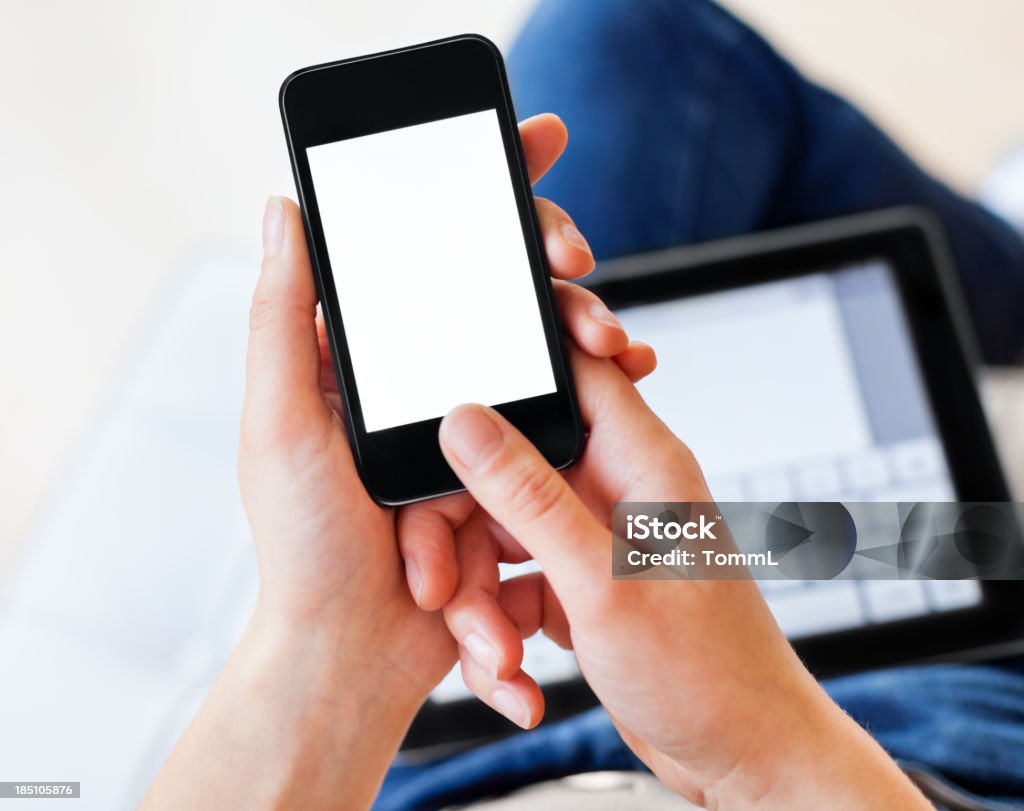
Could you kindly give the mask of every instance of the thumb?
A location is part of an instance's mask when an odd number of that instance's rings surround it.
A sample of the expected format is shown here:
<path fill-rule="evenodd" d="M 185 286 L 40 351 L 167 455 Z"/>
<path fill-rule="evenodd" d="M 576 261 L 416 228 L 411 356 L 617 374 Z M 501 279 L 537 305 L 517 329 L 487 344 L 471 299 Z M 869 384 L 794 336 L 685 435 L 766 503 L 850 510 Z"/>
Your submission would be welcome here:
<path fill-rule="evenodd" d="M 255 420 L 264 432 L 271 426 L 283 426 L 300 411 L 303 401 L 312 404 L 322 401 L 319 384 L 321 363 L 316 326 L 316 292 L 299 210 L 295 202 L 279 197 L 271 197 L 267 202 L 263 225 L 263 260 L 250 312 L 250 327 L 247 363 L 245 404 L 246 420 Z"/>
<path fill-rule="evenodd" d="M 494 410 L 477 405 L 463 405 L 450 412 L 441 423 L 440 440 L 443 453 L 456 474 L 479 504 L 518 541 L 540 564 L 562 601 L 571 602 L 574 595 L 592 592 L 596 578 L 603 574 L 610 577 L 610 530 L 597 521 L 564 480 L 525 437 Z"/>

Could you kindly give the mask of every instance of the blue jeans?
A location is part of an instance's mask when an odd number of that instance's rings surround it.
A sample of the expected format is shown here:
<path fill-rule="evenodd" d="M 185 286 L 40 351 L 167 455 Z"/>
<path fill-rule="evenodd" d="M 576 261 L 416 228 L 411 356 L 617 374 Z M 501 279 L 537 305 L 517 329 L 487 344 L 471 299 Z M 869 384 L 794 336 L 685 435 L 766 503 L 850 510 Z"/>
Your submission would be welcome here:
<path fill-rule="evenodd" d="M 1024 347 L 1024 242 L 1010 226 L 925 174 L 857 110 L 838 97 L 806 81 L 761 38 L 722 9 L 706 0 L 543 0 L 528 22 L 508 61 L 519 117 L 552 110 L 570 127 L 570 145 L 562 161 L 537 185 L 537 193 L 554 199 L 575 218 L 599 259 L 900 204 L 919 204 L 933 209 L 944 222 L 955 252 L 985 358 L 994 363 L 1018 360 Z M 826 685 L 834 698 L 897 758 L 924 766 L 978 795 L 1024 803 L 1024 663 L 1017 660 L 985 665 L 904 668 L 837 679 Z M 542 780 L 589 770 L 641 768 L 601 709 L 427 765 L 395 764 L 375 805 L 378 810 L 428 808 L 468 801 Z"/>
<path fill-rule="evenodd" d="M 1022 808 L 1024 798 L 1024 659 L 986 665 L 903 668 L 830 680 L 825 685 L 832 697 L 904 765 L 921 768 L 952 782 L 971 795 L 985 799 L 991 807 Z M 545 780 L 594 770 L 636 770 L 645 768 L 625 745 L 602 707 L 565 721 L 542 727 L 432 763 L 422 764 L 395 763 L 388 775 L 374 811 L 412 811 L 468 802 Z"/>
<path fill-rule="evenodd" d="M 549 111 L 560 114 L 570 130 L 569 148 L 556 166 L 536 187 L 537 194 L 550 197 L 574 217 L 599 259 L 904 204 L 928 206 L 942 219 L 952 243 L 985 360 L 991 363 L 1016 362 L 1024 349 L 1024 240 L 1011 226 L 923 172 L 859 111 L 839 97 L 807 81 L 756 34 L 718 6 L 704 0 L 544 0 L 530 18 L 508 60 L 518 117 Z"/>

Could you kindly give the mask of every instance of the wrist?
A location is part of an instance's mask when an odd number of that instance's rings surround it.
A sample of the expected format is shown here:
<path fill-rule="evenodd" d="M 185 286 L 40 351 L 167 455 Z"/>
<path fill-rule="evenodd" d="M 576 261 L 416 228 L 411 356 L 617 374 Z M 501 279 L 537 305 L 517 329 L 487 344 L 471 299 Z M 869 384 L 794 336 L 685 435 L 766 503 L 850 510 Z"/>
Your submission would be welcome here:
<path fill-rule="evenodd" d="M 930 805 L 887 753 L 811 679 L 798 711 L 788 719 L 775 719 L 774 730 L 762 729 L 752 752 L 742 768 L 736 770 L 709 792 L 709 807 L 721 809 L 746 809 L 799 811 L 828 807 L 837 811 L 899 808 L 912 809 L 932 809 Z"/>
<path fill-rule="evenodd" d="M 222 678 L 223 694 L 230 696 L 239 750 L 259 749 L 270 756 L 257 759 L 267 765 L 257 779 L 264 783 L 260 794 L 269 807 L 294 804 L 304 808 L 369 808 L 385 774 L 423 697 L 392 674 L 382 673 L 379 661 L 360 641 L 338 635 L 312 625 L 300 629 L 258 608 Z M 263 807 L 258 801 L 247 807 Z"/>
<path fill-rule="evenodd" d="M 451 666 L 446 660 L 441 670 L 433 662 L 423 667 L 423 655 L 410 655 L 417 639 L 410 641 L 409 634 L 396 634 L 396 628 L 409 628 L 410 624 L 405 616 L 391 617 L 386 609 L 368 607 L 362 616 L 357 616 L 350 605 L 340 606 L 330 605 L 317 611 L 296 615 L 261 593 L 242 641 L 276 654 L 278 659 L 288 659 L 301 666 L 304 680 L 314 690 L 325 684 L 330 690 L 340 683 L 346 692 L 370 705 L 380 704 L 382 708 L 410 720 Z"/>
<path fill-rule="evenodd" d="M 400 736 L 428 695 L 432 685 L 420 682 L 417 674 L 410 674 L 396 663 L 398 656 L 390 656 L 373 633 L 356 633 L 361 629 L 330 626 L 325 628 L 313 620 L 295 621 L 271 610 L 259 602 L 235 653 L 249 662 L 254 678 L 259 673 L 268 684 L 282 678 L 287 680 L 292 701 L 318 707 L 324 714 L 336 711 L 349 718 L 354 710 L 379 716 L 378 722 Z"/>

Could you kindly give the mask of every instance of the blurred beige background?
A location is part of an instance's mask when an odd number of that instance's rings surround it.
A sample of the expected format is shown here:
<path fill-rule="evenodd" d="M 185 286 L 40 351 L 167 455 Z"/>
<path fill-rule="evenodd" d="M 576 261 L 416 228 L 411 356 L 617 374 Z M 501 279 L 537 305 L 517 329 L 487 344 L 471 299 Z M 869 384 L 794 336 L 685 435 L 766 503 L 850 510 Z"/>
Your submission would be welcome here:
<path fill-rule="evenodd" d="M 262 205 L 268 193 L 292 190 L 276 103 L 280 79 L 299 66 L 469 30 L 481 31 L 506 47 L 531 5 L 530 0 L 408 2 L 400 0 L 300 0 L 288 3 L 181 0 L 174 4 L 115 0 L 59 3 L 5 0 L 0 36 L 0 97 L 4 125 L 0 131 L 0 235 L 4 252 L 0 314 L 0 575 L 96 414 L 169 279 L 196 252 L 213 241 L 256 246 Z M 929 168 L 970 193 L 999 154 L 1024 138 L 1024 106 L 1019 103 L 1024 64 L 1024 4 L 1017 0 L 858 0 L 731 0 L 728 4 L 761 29 L 812 75 L 853 97 Z"/>

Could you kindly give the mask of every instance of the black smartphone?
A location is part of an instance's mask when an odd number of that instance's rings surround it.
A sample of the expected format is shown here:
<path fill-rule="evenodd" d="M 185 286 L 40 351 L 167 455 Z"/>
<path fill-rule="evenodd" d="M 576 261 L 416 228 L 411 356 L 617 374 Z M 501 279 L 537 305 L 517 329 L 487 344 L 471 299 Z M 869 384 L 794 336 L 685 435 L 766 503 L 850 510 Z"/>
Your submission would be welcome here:
<path fill-rule="evenodd" d="M 379 504 L 396 505 L 459 491 L 462 486 L 442 456 L 437 435 L 442 416 L 461 402 L 491 405 L 524 433 L 554 467 L 570 466 L 582 451 L 584 436 L 502 59 L 496 47 L 482 36 L 465 35 L 408 48 L 301 69 L 285 79 L 280 92 L 280 105 L 316 280 L 356 463 L 367 490 Z"/>

